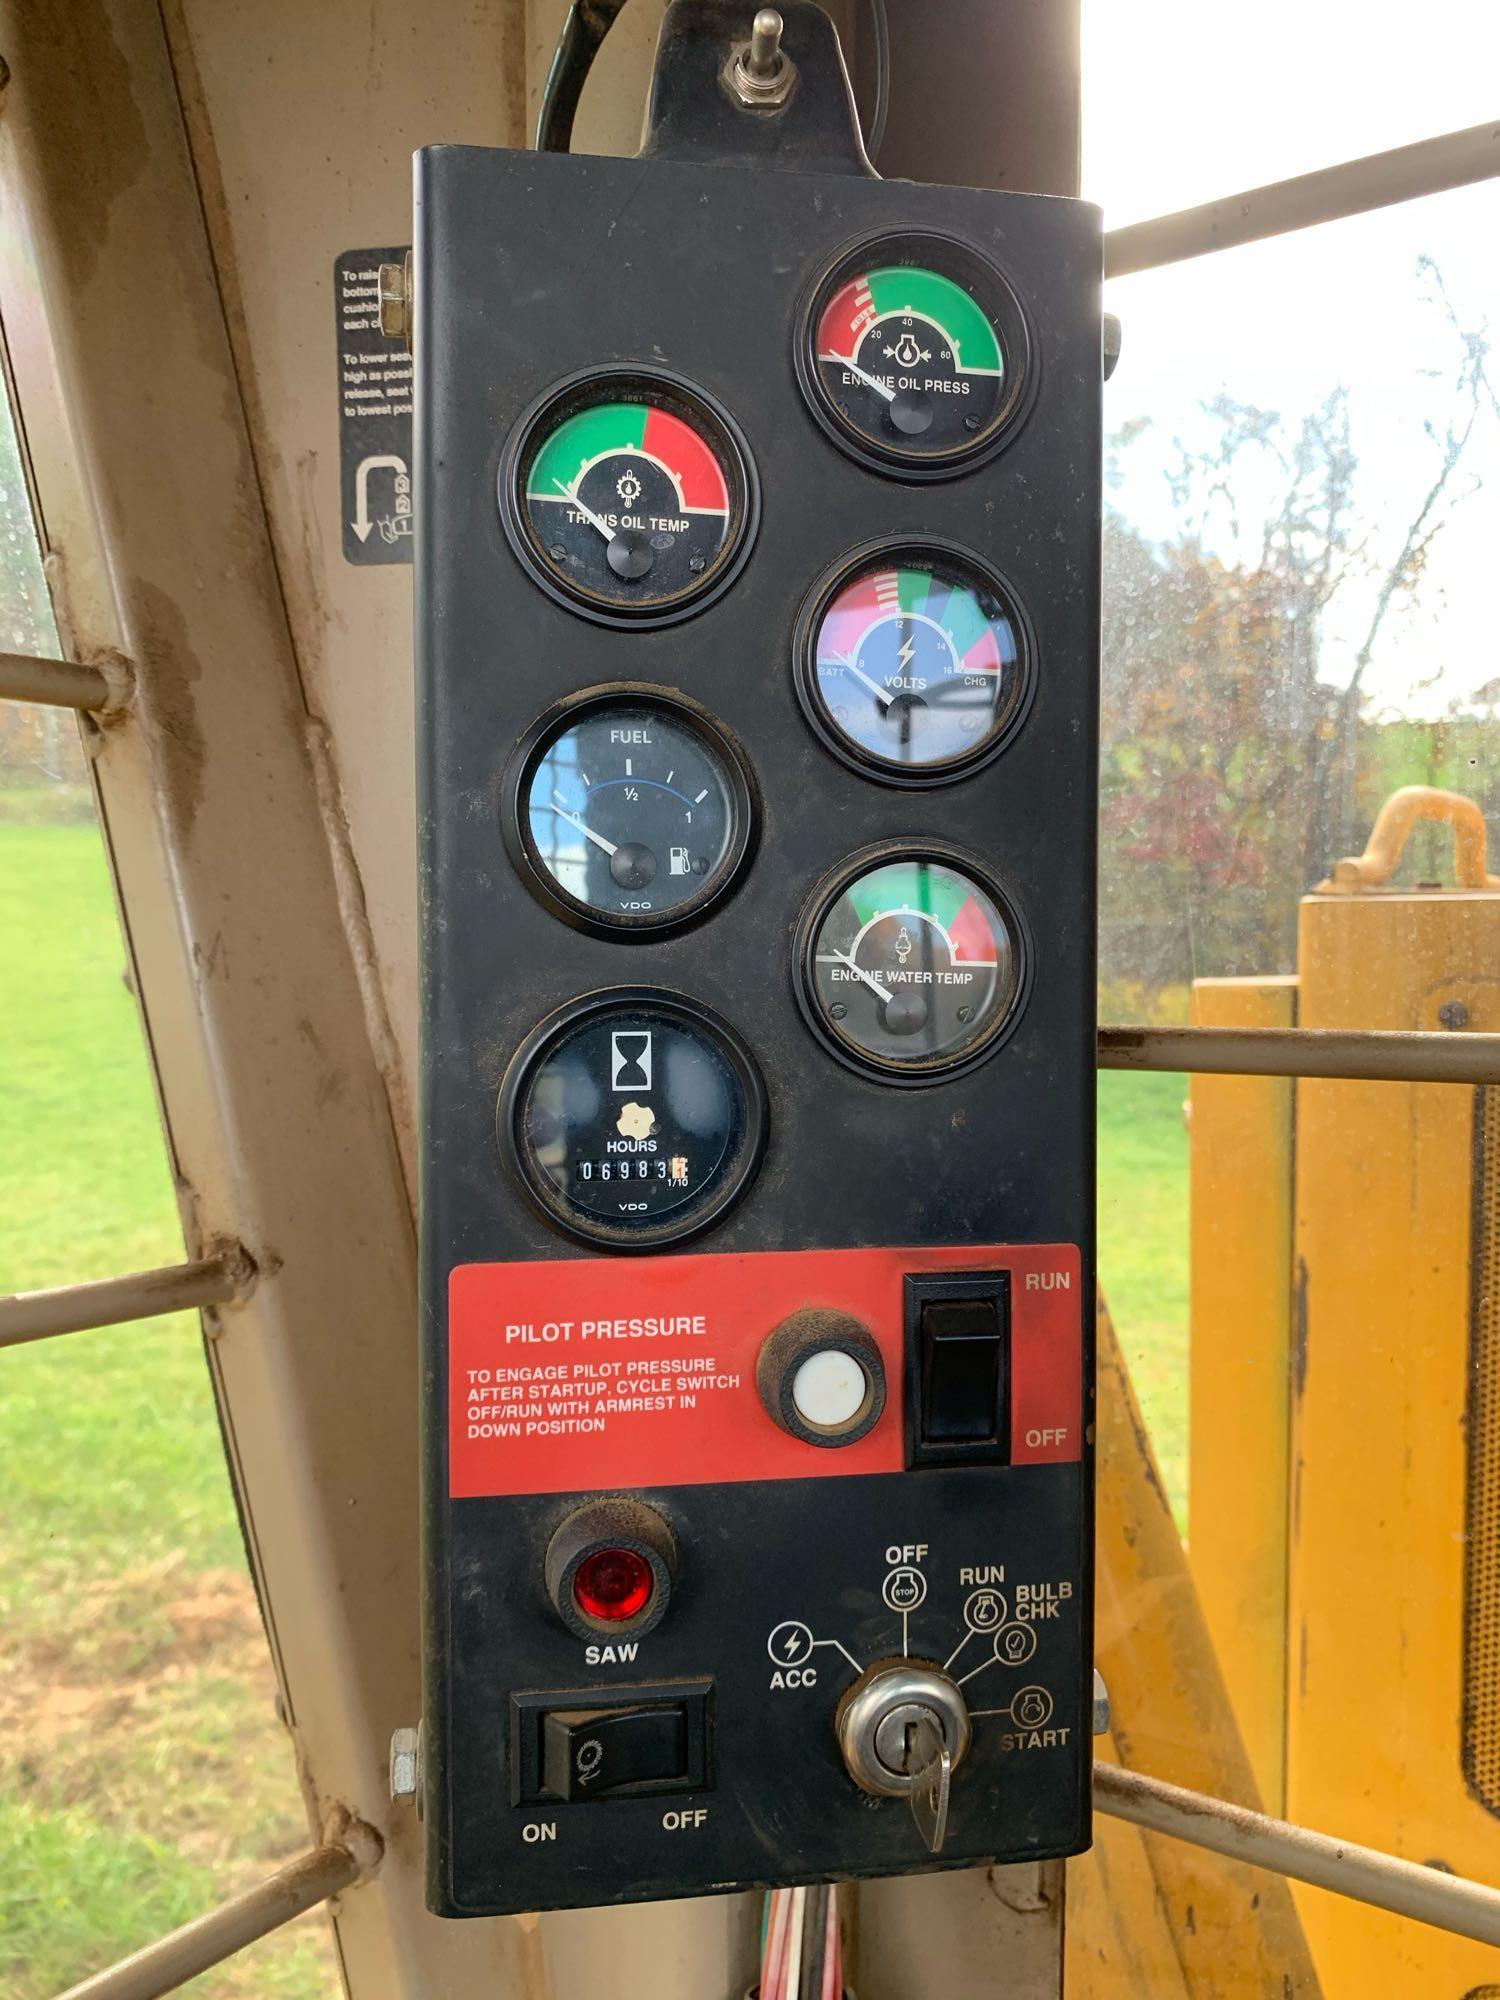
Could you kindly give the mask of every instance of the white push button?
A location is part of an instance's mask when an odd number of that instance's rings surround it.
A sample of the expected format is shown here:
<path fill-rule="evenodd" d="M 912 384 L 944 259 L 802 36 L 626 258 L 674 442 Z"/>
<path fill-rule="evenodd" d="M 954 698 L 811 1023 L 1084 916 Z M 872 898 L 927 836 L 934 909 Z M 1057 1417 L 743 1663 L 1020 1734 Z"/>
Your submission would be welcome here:
<path fill-rule="evenodd" d="M 857 1357 L 841 1349 L 825 1349 L 806 1358 L 795 1371 L 791 1392 L 796 1411 L 805 1423 L 823 1429 L 836 1429 L 850 1422 L 864 1405 L 869 1391 L 867 1374 Z"/>
<path fill-rule="evenodd" d="M 797 1310 L 773 1329 L 761 1346 L 756 1361 L 756 1386 L 763 1407 L 773 1423 L 805 1445 L 836 1449 L 859 1441 L 879 1422 L 885 1407 L 885 1373 L 880 1349 L 869 1327 L 849 1313 L 832 1307 L 810 1306 Z"/>

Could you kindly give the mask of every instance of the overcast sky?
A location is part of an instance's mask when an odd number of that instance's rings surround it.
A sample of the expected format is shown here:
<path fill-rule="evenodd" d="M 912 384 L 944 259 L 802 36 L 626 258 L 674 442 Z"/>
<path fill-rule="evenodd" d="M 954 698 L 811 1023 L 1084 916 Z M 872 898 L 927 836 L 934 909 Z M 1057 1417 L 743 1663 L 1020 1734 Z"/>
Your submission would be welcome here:
<path fill-rule="evenodd" d="M 1106 395 L 1106 424 L 1150 416 L 1152 434 L 1132 451 L 1118 505 L 1150 535 L 1169 533 L 1173 519 L 1163 471 L 1176 436 L 1202 435 L 1198 403 L 1222 390 L 1299 420 L 1341 382 L 1350 389 L 1360 506 L 1372 524 L 1375 555 L 1393 552 L 1437 465 L 1424 422 L 1445 423 L 1455 409 L 1450 384 L 1458 349 L 1439 314 L 1423 304 L 1417 256 L 1434 256 L 1465 326 L 1489 322 L 1497 340 L 1496 379 L 1500 372 L 1500 183 L 1491 183 L 1113 283 L 1108 303 L 1124 321 L 1124 356 Z M 1253 9 L 1217 0 L 1085 0 L 1085 192 L 1115 225 L 1500 116 L 1500 0 L 1425 0 L 1418 9 L 1381 0 L 1259 0 Z M 1458 487 L 1484 486 L 1460 505 L 1438 545 L 1416 609 L 1388 626 L 1367 680 L 1377 710 L 1430 716 L 1500 674 L 1493 582 L 1500 550 L 1500 421 L 1490 414 L 1475 433 Z M 1330 621 L 1326 672 L 1341 678 L 1370 612 L 1368 595 L 1352 595 Z"/>

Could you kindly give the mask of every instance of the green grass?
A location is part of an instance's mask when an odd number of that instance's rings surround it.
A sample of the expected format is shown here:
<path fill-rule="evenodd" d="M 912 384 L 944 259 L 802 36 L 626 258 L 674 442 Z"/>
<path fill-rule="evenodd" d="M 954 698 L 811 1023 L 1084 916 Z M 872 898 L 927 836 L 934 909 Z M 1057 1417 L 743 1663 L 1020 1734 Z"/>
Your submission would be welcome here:
<path fill-rule="evenodd" d="M 244 1562 L 196 1321 L 187 1315 L 45 1342 L 0 1356 L 0 1987 L 10 2000 L 41 2000 L 204 1909 L 306 1844 L 307 1829 Z M 130 993 L 101 840 L 95 826 L 18 824 L 0 818 L 0 1293 L 179 1260 L 183 1245 L 148 1069 Z M 323 2000 L 338 1989 L 321 1919 L 314 1916 L 184 1989 L 203 2000 Z"/>
<path fill-rule="evenodd" d="M 1185 1523 L 1187 1476 L 1188 1266 L 1188 1136 L 1183 1114 L 1188 1079 L 1181 1075 L 1106 1071 L 1099 1075 L 1098 1263 L 1100 1279 L 1152 1438 L 1165 1485 L 1180 1523 Z"/>
<path fill-rule="evenodd" d="M 44 1342 L 0 1357 L 0 1987 L 10 2000 L 40 2000 L 198 1912 L 306 1843 L 289 1745 L 273 1715 L 273 1683 L 250 1593 L 196 1323 L 185 1317 Z M 97 830 L 90 825 L 13 824 L 0 818 L 0 1293 L 174 1260 L 182 1254 L 173 1196 Z M 1186 1460 L 1186 1143 L 1182 1078 L 1117 1073 L 1100 1076 L 1100 1267 L 1174 1499 L 1181 1508 Z M 197 2000 L 321 2000 L 337 1985 L 316 1915 L 193 1984 Z"/>

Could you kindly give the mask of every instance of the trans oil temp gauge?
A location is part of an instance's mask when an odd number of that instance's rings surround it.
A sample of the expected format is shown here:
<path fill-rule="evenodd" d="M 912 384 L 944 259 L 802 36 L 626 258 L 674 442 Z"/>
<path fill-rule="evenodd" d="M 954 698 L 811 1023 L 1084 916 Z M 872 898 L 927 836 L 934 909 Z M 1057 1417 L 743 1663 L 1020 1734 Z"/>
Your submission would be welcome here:
<path fill-rule="evenodd" d="M 536 894 L 567 922 L 613 935 L 658 935 L 697 917 L 724 892 L 745 857 L 752 833 L 752 798 L 747 770 L 732 743 L 704 711 L 678 697 L 609 688 L 569 698 L 547 714 L 523 740 L 503 788 L 502 828 L 508 849 Z"/>
<path fill-rule="evenodd" d="M 698 610 L 726 588 L 747 555 L 757 516 L 757 494 L 748 450 L 729 416 L 702 391 L 667 375 L 611 367 L 569 379 L 523 417 L 498 474 L 501 513 L 511 544 L 544 588 L 584 614 L 606 623 L 664 624 Z"/>
<path fill-rule="evenodd" d="M 1018 1015 L 1027 968 L 1020 922 L 999 889 L 963 858 L 943 851 L 888 848 L 861 856 L 815 894 L 798 930 L 799 999 L 811 1027 L 843 1062 L 891 1081 L 922 1083 L 959 1073 L 991 1054 Z"/>
<path fill-rule="evenodd" d="M 810 723 L 828 747 L 854 768 L 909 786 L 944 784 L 993 756 L 1018 728 L 1032 693 L 1033 655 L 1019 607 L 1001 578 L 968 552 L 936 545 L 884 544 L 861 551 L 822 580 L 804 609 L 795 644 L 796 685 Z"/>
<path fill-rule="evenodd" d="M 546 1216 L 577 1237 L 616 1248 L 648 1248 L 693 1234 L 721 1214 L 742 1192 L 760 1162 L 766 1131 L 765 1091 L 752 1056 L 730 1028 L 705 1008 L 651 988 L 616 989 L 570 1004 L 541 1025 L 517 1054 L 502 1090 L 498 1114 L 499 1145 Z"/>
<path fill-rule="evenodd" d="M 1021 406 L 1028 378 L 1029 345 L 1025 320 L 1015 294 L 996 268 L 956 241 L 934 234 L 877 237 L 846 254 L 816 288 L 796 355 L 800 378 L 815 415 L 836 440 L 864 462 L 919 478 L 937 478 L 966 469 L 996 448 Z"/>

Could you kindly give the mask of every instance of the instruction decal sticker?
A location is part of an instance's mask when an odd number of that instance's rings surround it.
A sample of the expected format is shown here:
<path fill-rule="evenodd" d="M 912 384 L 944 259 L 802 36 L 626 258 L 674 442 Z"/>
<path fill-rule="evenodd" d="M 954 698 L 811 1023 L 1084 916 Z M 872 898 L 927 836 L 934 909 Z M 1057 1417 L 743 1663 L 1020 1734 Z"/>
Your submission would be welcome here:
<path fill-rule="evenodd" d="M 345 250 L 334 262 L 334 296 L 338 365 L 342 543 L 345 560 L 359 566 L 412 562 L 412 432 L 413 360 L 402 338 L 382 334 L 379 321 L 379 268 L 382 263 L 401 262 L 407 253 L 404 246 Z"/>

